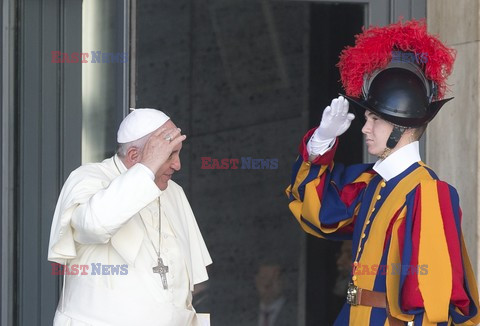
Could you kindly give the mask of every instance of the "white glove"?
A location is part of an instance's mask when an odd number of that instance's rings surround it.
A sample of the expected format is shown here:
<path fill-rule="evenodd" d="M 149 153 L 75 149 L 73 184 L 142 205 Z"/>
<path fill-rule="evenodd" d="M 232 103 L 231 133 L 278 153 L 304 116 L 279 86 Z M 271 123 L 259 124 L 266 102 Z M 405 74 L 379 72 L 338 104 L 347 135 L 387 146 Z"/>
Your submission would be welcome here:
<path fill-rule="evenodd" d="M 332 147 L 336 138 L 344 133 L 351 125 L 351 121 L 355 118 L 354 114 L 348 112 L 349 102 L 342 95 L 337 98 L 333 99 L 330 106 L 326 107 L 323 113 L 320 125 L 316 130 L 307 144 L 307 150 L 310 156 L 315 156 L 322 155 Z"/>

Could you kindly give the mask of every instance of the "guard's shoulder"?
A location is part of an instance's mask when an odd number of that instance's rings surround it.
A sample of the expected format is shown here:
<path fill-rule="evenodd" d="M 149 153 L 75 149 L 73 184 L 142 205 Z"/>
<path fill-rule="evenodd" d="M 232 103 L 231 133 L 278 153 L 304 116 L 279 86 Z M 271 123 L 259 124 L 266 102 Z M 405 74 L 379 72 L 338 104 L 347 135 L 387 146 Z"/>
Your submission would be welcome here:
<path fill-rule="evenodd" d="M 458 193 L 455 187 L 445 181 L 437 179 L 424 179 L 422 181 L 421 179 L 415 190 L 421 193 L 422 197 L 426 196 L 430 198 L 443 198 L 446 196 L 450 198 L 458 198 Z"/>
<path fill-rule="evenodd" d="M 437 175 L 433 170 L 432 168 L 427 165 L 423 162 L 419 162 L 420 166 L 421 167 L 417 170 L 421 172 L 420 178 L 418 178 L 422 181 L 427 180 L 439 180 L 438 176 Z"/>
<path fill-rule="evenodd" d="M 429 166 L 422 162 L 419 162 L 420 166 L 405 177 L 410 181 L 407 182 L 413 182 L 413 189 L 409 194 L 414 194 L 423 190 L 422 193 L 425 194 L 425 189 L 428 189 L 428 193 L 431 193 L 432 191 L 437 189 L 445 191 L 447 189 L 451 189 L 451 191 L 456 192 L 455 188 L 447 182 L 440 179 L 434 171 Z"/>
<path fill-rule="evenodd" d="M 420 178 L 420 182 L 423 183 L 428 184 L 426 183 L 434 184 L 438 184 L 443 186 L 447 186 L 453 188 L 454 188 L 452 185 L 445 181 L 440 179 L 432 168 L 427 165 L 423 162 L 420 162 L 421 169 L 422 173 Z"/>

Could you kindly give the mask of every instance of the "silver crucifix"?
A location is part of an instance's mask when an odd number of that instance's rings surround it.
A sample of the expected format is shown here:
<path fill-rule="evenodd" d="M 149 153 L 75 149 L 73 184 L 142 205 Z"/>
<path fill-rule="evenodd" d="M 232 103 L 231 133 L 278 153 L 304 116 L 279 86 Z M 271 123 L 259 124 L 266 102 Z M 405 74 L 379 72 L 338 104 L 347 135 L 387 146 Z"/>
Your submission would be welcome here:
<path fill-rule="evenodd" d="M 166 275 L 169 271 L 169 267 L 165 265 L 164 264 L 162 258 L 158 257 L 158 265 L 154 267 L 153 268 L 153 273 L 157 273 L 161 276 L 163 287 L 165 290 L 169 288 L 168 287 Z"/>

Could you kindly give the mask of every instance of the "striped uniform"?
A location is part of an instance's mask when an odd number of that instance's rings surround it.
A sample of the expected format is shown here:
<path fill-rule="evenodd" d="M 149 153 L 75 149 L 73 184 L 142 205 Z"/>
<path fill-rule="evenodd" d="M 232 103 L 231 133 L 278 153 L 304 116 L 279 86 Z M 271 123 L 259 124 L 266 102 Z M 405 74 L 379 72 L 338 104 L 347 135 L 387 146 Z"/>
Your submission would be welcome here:
<path fill-rule="evenodd" d="M 387 181 L 372 169 L 373 164 L 360 164 L 347 167 L 332 162 L 337 144 L 330 150 L 310 164 L 305 144 L 315 130 L 311 130 L 305 137 L 300 147 L 300 155 L 293 167 L 291 184 L 286 190 L 289 201 L 289 207 L 304 231 L 317 237 L 336 240 L 352 240 L 352 272 L 355 285 L 364 289 L 386 293 L 389 310 L 393 317 L 406 321 L 414 321 L 414 325 L 447 325 L 456 324 L 475 325 L 480 322 L 477 286 L 465 246 L 460 226 L 461 216 L 458 194 L 452 186 L 438 179 L 434 172 L 421 161 L 412 164 L 404 171 Z M 388 325 L 386 309 L 366 306 L 351 306 L 346 302 L 334 325 Z"/>

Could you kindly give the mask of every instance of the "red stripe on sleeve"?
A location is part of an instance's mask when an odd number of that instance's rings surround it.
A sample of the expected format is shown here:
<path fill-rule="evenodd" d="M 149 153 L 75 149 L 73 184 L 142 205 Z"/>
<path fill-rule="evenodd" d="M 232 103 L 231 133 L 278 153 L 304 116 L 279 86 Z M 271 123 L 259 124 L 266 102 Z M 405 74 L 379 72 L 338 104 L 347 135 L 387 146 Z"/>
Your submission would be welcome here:
<path fill-rule="evenodd" d="M 340 198 L 343 203 L 348 207 L 351 205 L 358 196 L 359 193 L 365 188 L 367 184 L 364 182 L 356 182 L 358 183 L 354 183 L 346 185 L 340 192 Z"/>
<path fill-rule="evenodd" d="M 322 199 L 323 197 L 323 192 L 325 184 L 326 177 L 326 173 L 323 173 L 320 178 L 320 182 L 319 183 L 316 187 L 316 191 L 319 199 Z"/>
<path fill-rule="evenodd" d="M 468 315 L 470 302 L 464 288 L 464 274 L 461 253 L 461 247 L 458 235 L 458 231 L 455 222 L 455 218 L 453 213 L 452 202 L 450 196 L 450 189 L 447 183 L 438 181 L 437 184 L 437 188 L 439 203 L 443 221 L 445 235 L 449 253 L 452 269 L 452 289 L 451 302 L 461 310 L 464 315 Z"/>

